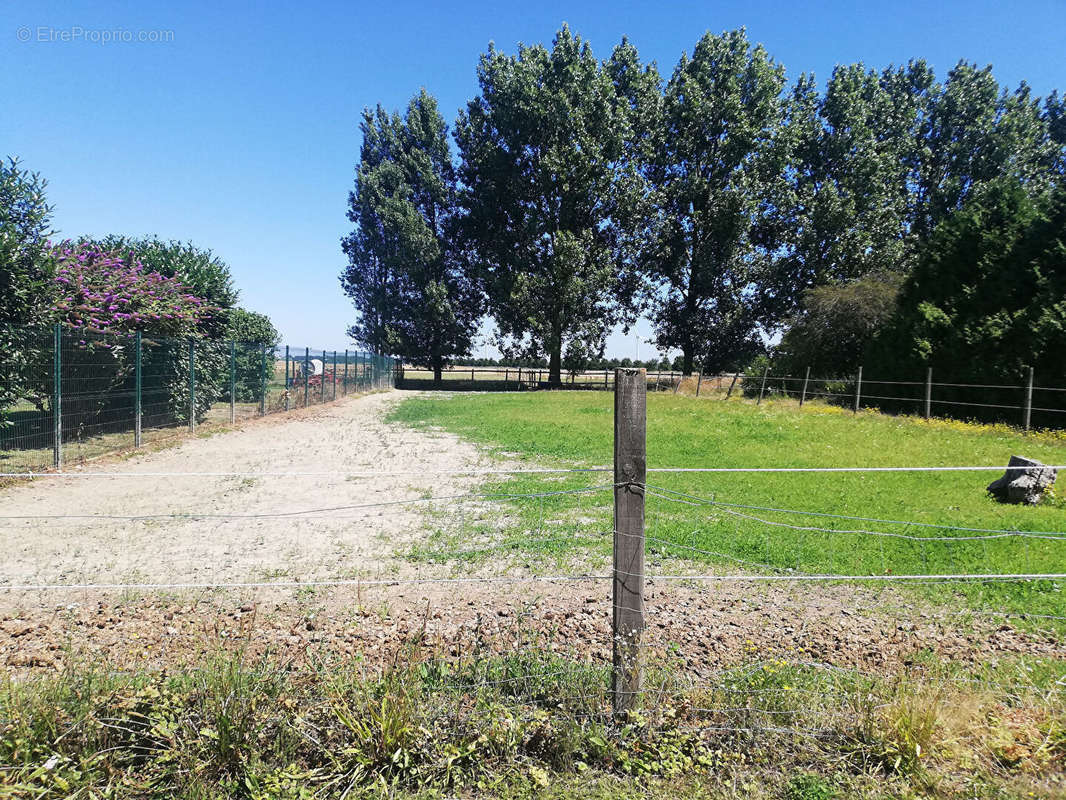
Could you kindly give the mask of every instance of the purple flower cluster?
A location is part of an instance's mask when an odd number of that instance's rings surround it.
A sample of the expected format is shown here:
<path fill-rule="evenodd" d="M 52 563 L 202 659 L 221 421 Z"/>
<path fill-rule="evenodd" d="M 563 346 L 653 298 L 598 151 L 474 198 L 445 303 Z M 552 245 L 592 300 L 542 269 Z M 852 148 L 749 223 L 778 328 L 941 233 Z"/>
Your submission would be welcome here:
<path fill-rule="evenodd" d="M 57 267 L 54 279 L 57 291 L 54 308 L 57 319 L 66 324 L 99 332 L 119 333 L 140 330 L 158 335 L 179 337 L 190 336 L 215 310 L 202 299 L 192 294 L 177 279 L 147 271 L 140 262 L 122 252 L 102 250 L 92 245 L 64 242 L 52 248 Z"/>

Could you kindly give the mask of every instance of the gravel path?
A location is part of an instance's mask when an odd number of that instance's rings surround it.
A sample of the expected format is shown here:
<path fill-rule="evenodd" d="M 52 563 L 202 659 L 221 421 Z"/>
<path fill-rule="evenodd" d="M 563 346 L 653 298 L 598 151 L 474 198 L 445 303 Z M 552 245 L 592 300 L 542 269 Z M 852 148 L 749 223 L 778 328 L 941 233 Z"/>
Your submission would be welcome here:
<path fill-rule="evenodd" d="M 417 506 L 392 505 L 315 514 L 315 510 L 466 492 L 477 479 L 435 476 L 437 470 L 462 470 L 489 465 L 470 445 L 449 434 L 424 432 L 385 422 L 384 415 L 402 395 L 390 391 L 249 423 L 239 430 L 186 441 L 178 447 L 87 470 L 115 473 L 175 473 L 175 478 L 47 478 L 1 491 L 0 552 L 5 553 L 0 570 L 0 586 L 14 584 L 241 582 L 271 580 L 306 580 L 373 575 L 388 568 L 391 549 L 420 531 L 423 519 Z M 406 472 L 410 475 L 365 479 L 340 476 L 276 477 L 180 477 L 183 472 Z"/>

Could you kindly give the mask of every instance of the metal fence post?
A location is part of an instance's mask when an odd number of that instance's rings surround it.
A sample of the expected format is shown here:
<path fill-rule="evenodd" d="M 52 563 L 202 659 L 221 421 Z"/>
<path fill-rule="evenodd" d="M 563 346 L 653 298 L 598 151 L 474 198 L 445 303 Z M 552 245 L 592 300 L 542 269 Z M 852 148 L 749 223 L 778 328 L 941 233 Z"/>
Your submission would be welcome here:
<path fill-rule="evenodd" d="M 259 415 L 265 415 L 266 411 L 266 404 L 268 385 L 268 373 L 267 344 L 261 345 L 261 385 L 259 411 Z"/>
<path fill-rule="evenodd" d="M 195 394 L 196 396 L 195 383 L 195 341 L 190 339 L 188 346 L 189 397 L 189 432 L 195 431 L 196 421 Z"/>
<path fill-rule="evenodd" d="M 1034 369 L 1031 365 L 1028 369 L 1027 385 L 1025 397 L 1024 412 L 1024 430 L 1029 432 L 1030 428 L 1032 403 L 1032 398 L 1034 379 Z"/>
<path fill-rule="evenodd" d="M 322 368 L 320 384 L 320 403 L 326 402 L 325 390 L 326 382 L 327 351 L 323 350 L 322 353 Z"/>
<path fill-rule="evenodd" d="M 333 373 L 331 379 L 332 390 L 331 395 L 331 400 L 336 400 L 337 367 L 338 363 L 337 358 L 337 353 L 336 349 L 333 353 Z"/>
<path fill-rule="evenodd" d="M 932 374 L 932 367 L 928 367 L 927 371 L 925 391 L 924 415 L 926 420 L 929 420 L 931 416 Z"/>
<path fill-rule="evenodd" d="M 308 407 L 309 397 L 309 371 L 310 367 L 309 348 L 305 348 L 305 359 L 303 372 L 304 374 L 304 407 Z"/>
<path fill-rule="evenodd" d="M 229 393 L 230 421 L 233 425 L 236 420 L 236 411 L 235 407 L 236 401 L 236 343 L 234 339 L 229 342 Z"/>
<path fill-rule="evenodd" d="M 758 398 L 757 405 L 761 404 L 764 395 L 769 369 L 769 367 L 766 367 L 763 374 Z"/>
<path fill-rule="evenodd" d="M 805 377 L 803 382 L 801 396 L 799 405 L 802 407 L 804 405 L 809 381 L 810 371 L 809 365 L 806 369 Z"/>
<path fill-rule="evenodd" d="M 346 348 L 344 352 L 344 369 L 342 387 L 342 396 L 346 396 L 348 389 L 349 351 Z"/>
<path fill-rule="evenodd" d="M 134 338 L 135 358 L 134 362 L 135 380 L 134 409 L 134 447 L 140 447 L 142 443 L 142 332 L 136 331 Z"/>
<path fill-rule="evenodd" d="M 616 369 L 615 376 L 614 438 L 614 496 L 612 654 L 612 710 L 618 716 L 633 708 L 642 684 L 641 644 L 644 627 L 644 583 L 645 549 L 644 514 L 646 469 L 646 402 L 647 378 L 645 369 Z"/>
<path fill-rule="evenodd" d="M 55 469 L 60 470 L 62 466 L 62 385 L 61 381 L 62 363 L 61 349 L 62 343 L 62 329 L 60 324 L 55 324 L 53 332 L 54 357 L 53 372 L 53 394 L 52 399 L 53 421 L 53 464 Z"/>
<path fill-rule="evenodd" d="M 285 393 L 284 397 L 285 411 L 290 410 L 290 396 L 291 392 L 290 379 L 290 350 L 289 346 L 285 346 Z"/>
<path fill-rule="evenodd" d="M 727 399 L 729 399 L 736 383 L 740 375 L 739 371 L 735 373 L 728 391 L 727 392 Z"/>
<path fill-rule="evenodd" d="M 861 391 L 863 367 L 859 365 L 857 375 L 856 389 L 853 413 L 857 413 L 858 412 L 861 400 Z"/>

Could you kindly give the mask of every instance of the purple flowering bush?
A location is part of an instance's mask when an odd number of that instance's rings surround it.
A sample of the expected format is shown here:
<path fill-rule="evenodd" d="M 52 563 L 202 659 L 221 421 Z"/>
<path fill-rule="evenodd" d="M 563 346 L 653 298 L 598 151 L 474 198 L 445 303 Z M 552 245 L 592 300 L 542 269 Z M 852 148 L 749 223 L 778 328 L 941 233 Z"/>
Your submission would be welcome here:
<path fill-rule="evenodd" d="M 215 311 L 202 299 L 190 293 L 179 280 L 146 270 L 139 261 L 129 259 L 125 253 L 100 249 L 94 244 L 65 242 L 53 248 L 56 263 L 54 308 L 56 321 L 97 333 L 118 333 L 138 330 L 170 338 L 186 338 L 194 336 Z"/>
<path fill-rule="evenodd" d="M 189 291 L 180 280 L 146 268 L 131 252 L 87 242 L 65 242 L 50 246 L 52 266 L 49 319 L 62 325 L 61 344 L 64 438 L 76 439 L 132 427 L 135 380 L 134 332 L 142 333 L 142 385 L 152 425 L 187 423 L 189 415 L 189 341 L 196 346 L 196 415 L 201 419 L 220 393 L 226 368 L 219 344 L 204 337 L 219 310 Z M 42 357 L 35 359 L 32 400 L 42 412 L 51 406 L 52 395 L 51 331 L 40 331 L 37 348 Z"/>

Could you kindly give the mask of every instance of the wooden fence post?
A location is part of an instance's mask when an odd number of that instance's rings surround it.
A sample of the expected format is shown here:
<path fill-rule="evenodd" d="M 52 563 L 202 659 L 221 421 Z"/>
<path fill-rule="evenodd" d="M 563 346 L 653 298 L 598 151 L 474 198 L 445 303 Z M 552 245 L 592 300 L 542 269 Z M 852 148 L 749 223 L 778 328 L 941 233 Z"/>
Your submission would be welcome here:
<path fill-rule="evenodd" d="M 134 338 L 135 358 L 134 362 L 135 382 L 134 409 L 134 431 L 135 447 L 140 447 L 142 443 L 142 391 L 143 387 L 142 364 L 142 333 L 137 331 Z"/>
<path fill-rule="evenodd" d="M 1031 365 L 1028 369 L 1028 374 L 1024 410 L 1024 430 L 1029 432 L 1030 428 L 1032 403 L 1032 398 L 1034 379 L 1034 369 Z"/>
<path fill-rule="evenodd" d="M 739 370 L 735 374 L 731 382 L 731 384 L 727 393 L 727 399 L 729 399 L 740 374 Z"/>
<path fill-rule="evenodd" d="M 809 365 L 806 369 L 805 377 L 803 383 L 801 396 L 799 405 L 802 407 L 804 405 L 809 381 L 810 371 Z"/>
<path fill-rule="evenodd" d="M 644 586 L 645 548 L 644 515 L 646 471 L 646 404 L 647 378 L 645 369 L 620 369 L 615 370 L 614 442 L 614 495 L 612 661 L 612 708 L 615 715 L 623 715 L 633 707 L 642 684 L 641 644 L 644 627 Z"/>
<path fill-rule="evenodd" d="M 55 470 L 60 470 L 62 466 L 62 383 L 61 379 L 62 365 L 61 349 L 62 345 L 62 330 L 61 325 L 56 323 L 53 330 L 53 343 L 54 349 L 52 411 L 53 415 L 53 462 Z"/>
<path fill-rule="evenodd" d="M 699 397 L 702 381 L 702 369 L 698 373 L 698 379 L 696 393 L 696 397 Z"/>
<path fill-rule="evenodd" d="M 761 384 L 760 390 L 757 402 L 757 405 L 761 404 L 763 398 L 767 380 L 768 375 L 769 367 L 766 367 L 763 374 Z"/>
<path fill-rule="evenodd" d="M 853 413 L 857 414 L 861 400 L 861 391 L 863 367 L 861 365 L 858 367 L 856 389 Z"/>
<path fill-rule="evenodd" d="M 928 367 L 927 372 L 925 390 L 925 394 L 924 415 L 926 420 L 930 420 L 931 414 L 932 377 L 932 367 Z"/>

